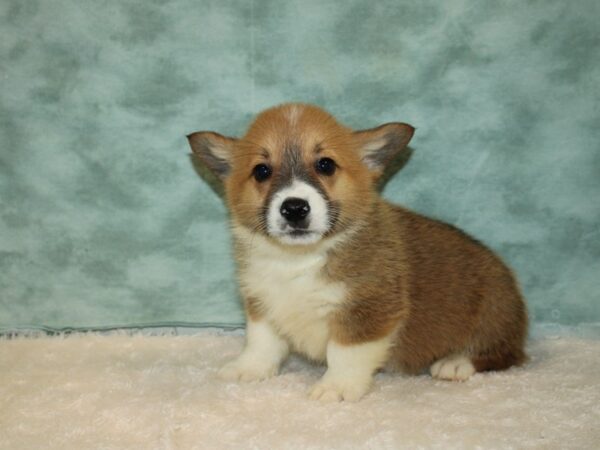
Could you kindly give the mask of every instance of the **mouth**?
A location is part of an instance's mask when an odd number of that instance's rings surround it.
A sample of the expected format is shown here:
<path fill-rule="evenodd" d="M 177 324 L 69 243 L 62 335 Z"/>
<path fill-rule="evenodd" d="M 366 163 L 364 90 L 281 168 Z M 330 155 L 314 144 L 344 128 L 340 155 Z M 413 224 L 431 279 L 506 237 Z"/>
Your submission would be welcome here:
<path fill-rule="evenodd" d="M 290 230 L 281 231 L 277 233 L 272 233 L 270 234 L 281 242 L 288 245 L 308 245 L 313 244 L 319 241 L 322 237 L 322 233 L 314 231 L 303 229 L 288 229 Z"/>
<path fill-rule="evenodd" d="M 289 232 L 288 231 L 288 235 L 295 237 L 304 236 L 308 234 L 311 234 L 312 232 L 305 230 L 293 230 Z"/>

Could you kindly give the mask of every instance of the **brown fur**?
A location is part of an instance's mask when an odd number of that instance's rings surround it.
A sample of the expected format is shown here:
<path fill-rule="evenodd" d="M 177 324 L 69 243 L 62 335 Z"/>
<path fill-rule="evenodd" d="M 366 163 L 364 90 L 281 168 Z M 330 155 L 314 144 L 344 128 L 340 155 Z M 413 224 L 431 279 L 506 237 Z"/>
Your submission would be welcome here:
<path fill-rule="evenodd" d="M 332 278 L 344 280 L 353 287 L 350 302 L 331 320 L 335 339 L 347 344 L 380 338 L 397 327 L 397 333 L 390 363 L 412 373 L 419 372 L 437 360 L 449 354 L 467 352 L 478 371 L 503 369 L 523 362 L 525 358 L 523 348 L 527 327 L 526 310 L 513 276 L 508 268 L 488 249 L 462 232 L 448 225 L 419 215 L 402 208 L 380 201 L 374 204 L 374 211 L 368 226 L 353 239 L 352 245 L 334 253 L 328 271 Z"/>
<path fill-rule="evenodd" d="M 254 297 L 250 296 L 244 296 L 244 307 L 246 315 L 250 320 L 255 320 L 255 321 L 259 320 L 263 317 L 264 313 L 260 300 Z"/>
<path fill-rule="evenodd" d="M 346 345 L 375 340 L 396 333 L 388 364 L 413 373 L 419 372 L 437 360 L 450 354 L 463 353 L 469 356 L 478 371 L 503 369 L 523 362 L 526 358 L 523 348 L 527 330 L 526 309 L 513 274 L 492 251 L 454 227 L 390 204 L 380 198 L 376 190 L 376 183 L 385 165 L 412 138 L 412 128 L 404 124 L 389 124 L 370 130 L 355 132 L 339 124 L 328 113 L 309 105 L 301 105 L 302 114 L 290 121 L 291 105 L 285 105 L 262 112 L 240 141 L 200 132 L 190 136 L 191 147 L 218 173 L 223 162 L 206 155 L 206 139 L 214 141 L 229 166 L 229 172 L 223 176 L 233 223 L 265 235 L 266 231 L 259 214 L 277 181 L 276 177 L 264 183 L 256 183 L 250 171 L 257 163 L 268 162 L 276 171 L 284 167 L 285 151 L 293 151 L 306 167 L 306 176 L 315 178 L 331 202 L 341 205 L 339 219 L 326 240 L 349 231 L 349 238 L 330 249 L 323 275 L 333 281 L 341 281 L 348 287 L 349 297 L 329 318 L 330 339 Z M 320 177 L 311 171 L 316 157 L 333 158 L 340 168 L 333 177 Z M 386 142 L 377 155 L 382 166 L 366 167 L 368 143 Z M 245 303 L 247 315 L 255 321 L 262 317 L 260 299 L 246 298 Z M 245 246 L 238 243 L 235 248 L 239 263 L 243 265 L 246 257 Z M 289 250 L 302 253 L 312 251 L 322 243 Z"/>

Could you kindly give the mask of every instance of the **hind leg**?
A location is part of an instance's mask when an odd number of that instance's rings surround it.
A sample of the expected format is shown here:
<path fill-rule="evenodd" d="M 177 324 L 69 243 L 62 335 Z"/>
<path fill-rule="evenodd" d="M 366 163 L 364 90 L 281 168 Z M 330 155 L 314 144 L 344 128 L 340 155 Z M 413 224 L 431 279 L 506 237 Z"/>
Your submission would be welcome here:
<path fill-rule="evenodd" d="M 437 361 L 430 367 L 430 371 L 433 378 L 456 381 L 465 381 L 476 372 L 476 370 L 470 358 L 467 356 L 461 354 L 457 355 L 451 355 Z"/>
<path fill-rule="evenodd" d="M 472 357 L 472 362 L 477 372 L 505 370 L 512 366 L 519 366 L 527 361 L 527 357 L 522 347 L 523 343 L 517 343 L 510 346 L 506 345 L 493 348 L 483 352 L 479 352 Z"/>

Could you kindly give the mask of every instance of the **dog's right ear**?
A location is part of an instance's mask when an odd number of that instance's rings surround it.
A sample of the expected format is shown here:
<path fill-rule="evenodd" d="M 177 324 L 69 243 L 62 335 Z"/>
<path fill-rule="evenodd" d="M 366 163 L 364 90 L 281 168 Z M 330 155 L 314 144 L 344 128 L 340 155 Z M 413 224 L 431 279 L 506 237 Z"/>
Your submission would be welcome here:
<path fill-rule="evenodd" d="M 189 143 L 194 154 L 198 156 L 203 163 L 216 175 L 221 179 L 226 178 L 231 169 L 231 161 L 235 144 L 237 139 L 224 136 L 217 133 L 203 131 L 192 133 L 187 136 Z"/>

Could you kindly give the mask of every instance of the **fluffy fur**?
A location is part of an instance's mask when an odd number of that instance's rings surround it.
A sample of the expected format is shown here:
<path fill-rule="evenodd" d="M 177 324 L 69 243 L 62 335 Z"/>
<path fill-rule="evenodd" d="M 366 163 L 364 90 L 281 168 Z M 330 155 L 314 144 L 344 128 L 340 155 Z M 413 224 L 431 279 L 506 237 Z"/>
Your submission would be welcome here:
<path fill-rule="evenodd" d="M 239 359 L 222 369 L 222 377 L 246 380 L 264 378 L 275 373 L 290 349 L 327 364 L 329 369 L 310 395 L 321 400 L 357 400 L 368 391 L 373 372 L 382 367 L 396 368 L 416 374 L 429 367 L 433 377 L 464 381 L 476 371 L 500 370 L 525 361 L 523 348 L 527 327 L 526 309 L 512 273 L 493 252 L 458 229 L 384 201 L 377 192 L 377 181 L 387 165 L 406 147 L 415 130 L 408 124 L 392 123 L 368 130 L 354 131 L 342 125 L 326 112 L 311 105 L 287 104 L 261 112 L 242 139 L 228 138 L 209 131 L 189 135 L 192 150 L 223 180 L 232 223 L 241 289 L 248 320 L 248 344 Z M 290 219 L 285 200 L 300 201 L 305 211 Z"/>

